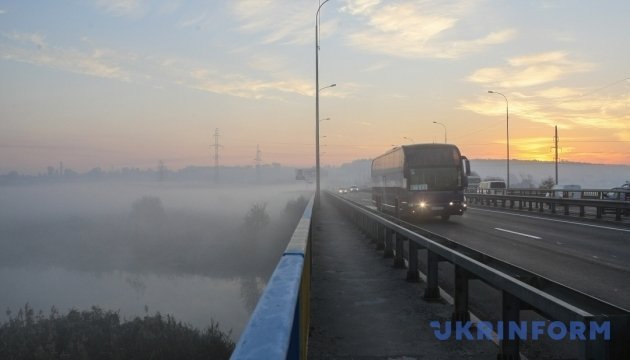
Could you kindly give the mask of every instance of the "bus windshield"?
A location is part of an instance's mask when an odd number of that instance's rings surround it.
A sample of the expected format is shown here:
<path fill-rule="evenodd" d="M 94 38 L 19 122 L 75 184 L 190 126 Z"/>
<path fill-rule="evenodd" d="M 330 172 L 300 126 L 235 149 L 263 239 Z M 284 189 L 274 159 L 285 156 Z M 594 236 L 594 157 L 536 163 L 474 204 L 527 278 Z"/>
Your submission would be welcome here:
<path fill-rule="evenodd" d="M 461 188 L 461 180 L 460 171 L 455 167 L 449 167 L 414 168 L 410 169 L 409 190 L 414 191 L 426 191 L 455 190 Z"/>

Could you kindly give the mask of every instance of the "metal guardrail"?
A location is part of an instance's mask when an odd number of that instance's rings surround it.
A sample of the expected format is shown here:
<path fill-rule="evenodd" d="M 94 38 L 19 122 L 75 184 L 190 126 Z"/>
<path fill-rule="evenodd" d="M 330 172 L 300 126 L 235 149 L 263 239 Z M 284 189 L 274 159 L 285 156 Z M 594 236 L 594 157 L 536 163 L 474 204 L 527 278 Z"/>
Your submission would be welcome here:
<path fill-rule="evenodd" d="M 419 281 L 418 260 L 418 249 L 427 249 L 427 278 L 424 296 L 426 300 L 439 299 L 438 274 L 438 262 L 445 261 L 452 263 L 455 268 L 454 308 L 452 317 L 454 321 L 466 321 L 470 319 L 468 308 L 468 280 L 478 279 L 502 292 L 502 321 L 506 323 L 511 321 L 518 322 L 520 318 L 520 310 L 534 310 L 547 318 L 563 322 L 578 321 L 588 324 L 592 321 L 610 321 L 610 340 L 580 341 L 579 359 L 630 359 L 630 347 L 626 346 L 630 335 L 630 312 L 545 278 L 539 275 L 461 245 L 442 237 L 429 237 L 419 234 L 416 229 L 409 229 L 367 208 L 335 195 L 327 193 L 337 206 L 341 207 L 364 232 L 375 239 L 378 247 L 383 248 L 386 256 L 393 255 L 395 267 L 405 267 L 404 250 L 404 242 L 407 241 L 408 264 L 407 279 L 411 281 Z M 519 359 L 519 340 L 503 336 L 500 345 L 499 359 Z"/>
<path fill-rule="evenodd" d="M 585 198 L 578 199 L 555 197 L 546 197 L 538 195 L 517 195 L 511 190 L 512 195 L 494 194 L 487 194 L 467 193 L 465 196 L 469 204 L 475 204 L 497 206 L 508 207 L 512 209 L 517 208 L 520 210 L 526 209 L 530 211 L 544 212 L 546 208 L 551 213 L 557 213 L 557 208 L 563 208 L 563 215 L 571 215 L 570 208 L 578 208 L 577 214 L 581 217 L 586 217 L 586 208 L 593 208 L 596 219 L 602 219 L 604 214 L 609 213 L 614 214 L 616 221 L 621 221 L 623 216 L 630 216 L 630 201 L 618 200 L 591 199 Z M 584 194 L 593 193 L 592 189 L 591 191 L 584 191 Z"/>
<path fill-rule="evenodd" d="M 311 198 L 294 232 L 290 241 L 272 275 L 254 311 L 231 356 L 232 360 L 251 359 L 306 359 L 307 344 L 310 315 L 311 244 L 311 230 L 314 198 Z"/>

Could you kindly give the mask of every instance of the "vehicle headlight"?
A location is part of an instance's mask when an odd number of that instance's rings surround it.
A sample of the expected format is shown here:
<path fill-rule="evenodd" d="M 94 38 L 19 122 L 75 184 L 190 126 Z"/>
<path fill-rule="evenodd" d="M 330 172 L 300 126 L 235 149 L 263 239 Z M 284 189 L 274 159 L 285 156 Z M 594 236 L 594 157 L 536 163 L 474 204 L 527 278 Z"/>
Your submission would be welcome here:
<path fill-rule="evenodd" d="M 420 202 L 419 206 L 422 208 L 426 207 L 427 205 L 427 203 L 423 201 L 424 202 Z"/>
<path fill-rule="evenodd" d="M 453 201 L 449 202 L 449 206 L 453 206 L 455 204 L 452 202 Z"/>

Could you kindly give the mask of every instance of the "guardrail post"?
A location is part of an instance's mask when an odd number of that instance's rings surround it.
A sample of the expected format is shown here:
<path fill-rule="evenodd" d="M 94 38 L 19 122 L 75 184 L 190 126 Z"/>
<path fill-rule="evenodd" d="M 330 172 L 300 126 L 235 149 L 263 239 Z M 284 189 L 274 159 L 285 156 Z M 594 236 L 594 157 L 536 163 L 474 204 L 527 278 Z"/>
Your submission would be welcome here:
<path fill-rule="evenodd" d="M 564 215 L 568 215 L 570 214 L 569 209 L 569 205 L 564 205 Z"/>
<path fill-rule="evenodd" d="M 392 244 L 394 233 L 390 228 L 386 228 L 385 231 L 385 245 L 383 257 L 385 258 L 389 258 L 393 257 L 393 248 Z"/>
<path fill-rule="evenodd" d="M 420 280 L 418 265 L 418 245 L 414 241 L 408 240 L 408 257 L 409 267 L 407 273 L 407 281 L 412 282 L 419 282 Z"/>
<path fill-rule="evenodd" d="M 468 291 L 469 285 L 468 287 L 469 273 L 465 269 L 455 264 L 455 278 L 454 301 L 454 310 L 452 316 L 453 324 L 457 321 L 465 322 L 470 320 L 470 316 L 468 310 L 468 303 L 469 297 Z"/>
<path fill-rule="evenodd" d="M 385 229 L 384 225 L 383 225 L 379 223 L 376 224 L 377 228 L 377 233 L 376 250 L 383 250 L 385 246 L 384 247 L 385 239 Z"/>
<path fill-rule="evenodd" d="M 550 205 L 551 211 L 552 214 L 556 214 L 556 205 L 555 203 L 551 203 Z"/>
<path fill-rule="evenodd" d="M 370 244 L 376 244 L 378 240 L 377 241 L 378 236 L 377 227 L 377 222 L 370 219 L 369 222 L 369 232 Z"/>
<path fill-rule="evenodd" d="M 515 324 L 519 324 L 520 318 L 520 312 L 521 304 L 519 299 L 506 291 L 502 291 L 502 321 L 503 323 L 502 334 L 498 334 L 501 340 L 500 349 L 500 353 L 498 357 L 499 360 L 520 360 L 519 349 L 520 344 L 518 336 L 513 336 L 517 334 L 513 334 L 512 339 L 510 339 L 509 326 L 510 323 Z"/>
<path fill-rule="evenodd" d="M 620 208 L 617 208 L 615 212 L 615 220 L 617 221 L 621 221 L 621 214 L 622 212 Z"/>
<path fill-rule="evenodd" d="M 403 253 L 404 251 L 404 242 L 405 238 L 399 234 L 395 233 L 395 249 L 394 260 L 393 264 L 394 268 L 404 268 L 405 266 Z"/>
<path fill-rule="evenodd" d="M 531 211 L 533 211 L 533 201 L 530 200 L 529 202 L 529 206 L 528 210 Z"/>
<path fill-rule="evenodd" d="M 597 219 L 601 219 L 602 217 L 603 212 L 603 208 L 601 207 L 597 207 L 596 213 L 596 217 Z"/>
<path fill-rule="evenodd" d="M 581 205 L 580 208 L 579 215 L 580 217 L 584 217 L 585 215 L 585 206 Z"/>
<path fill-rule="evenodd" d="M 440 294 L 438 284 L 438 272 L 439 256 L 433 252 L 427 249 L 427 282 L 423 297 L 424 300 L 431 301 L 440 300 Z"/>

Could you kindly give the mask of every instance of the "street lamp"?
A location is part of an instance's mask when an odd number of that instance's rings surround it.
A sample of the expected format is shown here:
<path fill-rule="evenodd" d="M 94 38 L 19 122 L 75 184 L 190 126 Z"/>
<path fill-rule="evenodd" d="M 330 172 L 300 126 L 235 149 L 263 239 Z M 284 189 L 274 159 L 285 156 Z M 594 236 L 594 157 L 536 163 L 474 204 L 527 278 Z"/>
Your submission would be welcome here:
<path fill-rule="evenodd" d="M 338 85 L 335 83 L 332 84 L 327 86 L 319 89 L 321 91 L 328 88 L 336 87 Z"/>
<path fill-rule="evenodd" d="M 315 195 L 316 199 L 316 204 L 319 205 L 320 187 L 320 164 L 319 141 L 319 90 L 319 79 L 318 64 L 319 42 L 318 27 L 320 11 L 323 5 L 327 3 L 330 0 L 326 0 L 320 4 L 318 8 L 316 13 L 315 32 L 315 50 L 316 54 L 315 59 L 316 83 L 316 113 L 315 117 L 316 133 L 315 135 L 316 139 L 316 191 Z"/>
<path fill-rule="evenodd" d="M 497 94 L 503 96 L 506 102 L 506 140 L 507 146 L 506 144 L 507 156 L 507 178 L 506 182 L 507 188 L 508 190 L 510 187 L 510 175 L 509 164 L 510 160 L 509 149 L 510 151 L 509 142 L 509 105 L 507 97 L 503 94 L 495 91 L 489 90 L 488 93 L 495 94 Z"/>
<path fill-rule="evenodd" d="M 412 144 L 416 142 L 411 138 L 409 137 L 403 137 L 403 139 L 405 139 L 411 142 Z"/>
<path fill-rule="evenodd" d="M 320 119 L 319 122 L 321 122 L 326 121 L 331 119 L 329 118 L 331 117 L 326 117 L 328 118 Z"/>
<path fill-rule="evenodd" d="M 444 142 L 446 145 L 447 141 L 447 133 L 446 126 L 442 123 L 434 121 L 433 122 L 434 124 L 438 124 L 442 126 L 444 129 Z"/>

